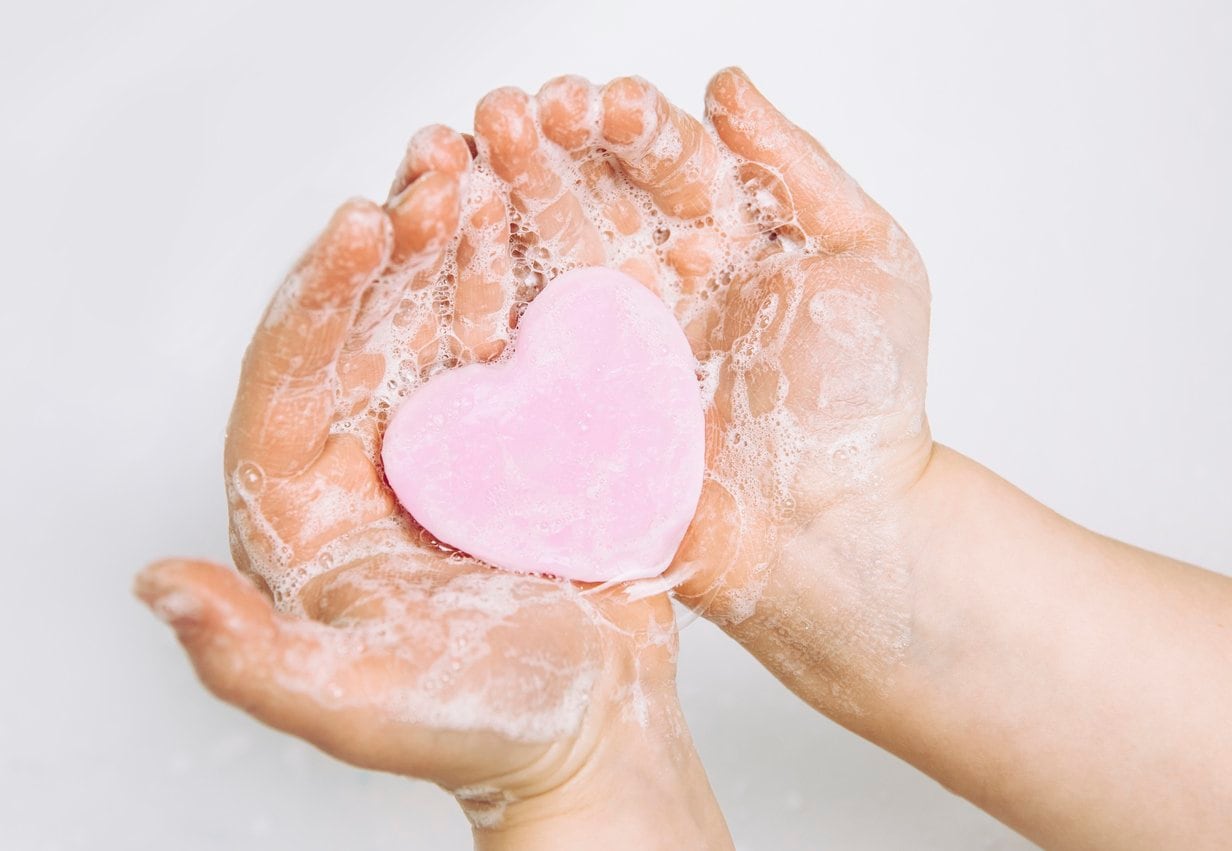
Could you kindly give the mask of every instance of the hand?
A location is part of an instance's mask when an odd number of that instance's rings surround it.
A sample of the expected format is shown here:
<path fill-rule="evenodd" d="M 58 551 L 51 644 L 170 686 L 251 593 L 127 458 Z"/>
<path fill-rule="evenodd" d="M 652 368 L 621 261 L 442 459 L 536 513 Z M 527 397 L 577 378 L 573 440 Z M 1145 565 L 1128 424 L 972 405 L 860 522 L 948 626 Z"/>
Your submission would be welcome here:
<path fill-rule="evenodd" d="M 631 600 L 624 593 L 492 570 L 438 544 L 395 506 L 377 466 L 375 442 L 390 406 L 434 369 L 491 354 L 492 304 L 503 302 L 500 265 L 456 260 L 489 250 L 484 241 L 508 242 L 503 194 L 493 185 L 473 205 L 464 194 L 472 159 L 464 138 L 443 128 L 431 128 L 414 138 L 387 209 L 360 200 L 342 206 L 275 296 L 247 353 L 227 439 L 225 461 L 234 559 L 249 579 L 215 564 L 174 559 L 153 565 L 138 577 L 137 594 L 174 626 L 205 685 L 220 697 L 354 765 L 434 780 L 457 795 L 487 845 L 568 846 L 570 831 L 559 819 L 574 814 L 614 821 L 607 838 L 618 845 L 640 812 L 654 822 L 655 837 L 670 848 L 684 841 L 659 810 L 673 808 L 726 834 L 681 718 L 674 691 L 675 630 L 669 603 L 662 593 Z"/>
<path fill-rule="evenodd" d="M 1227 738 L 1221 713 L 1228 703 L 1226 620 L 1232 585 L 1224 578 L 1108 541 L 1070 524 L 956 453 L 933 445 L 923 414 L 929 287 L 917 253 L 895 223 L 840 170 L 814 140 L 785 120 L 737 70 L 716 75 L 706 96 L 710 129 L 669 104 L 643 80 L 619 79 L 598 90 L 575 76 L 553 80 L 532 100 L 516 90 L 494 91 L 477 109 L 477 173 L 510 188 L 513 241 L 488 253 L 525 283 L 511 297 L 514 312 L 542 277 L 584 262 L 622 266 L 661 294 L 676 311 L 699 357 L 704 386 L 715 393 L 708 411 L 709 480 L 670 579 L 681 597 L 705 611 L 812 705 L 912 763 L 1046 846 L 1199 846 L 1227 835 Z"/>
<path fill-rule="evenodd" d="M 516 89 L 497 90 L 484 99 L 475 116 L 481 167 L 510 187 L 518 227 L 509 261 L 522 279 L 537 279 L 580 264 L 616 264 L 659 292 L 676 313 L 690 338 L 714 402 L 708 408 L 708 475 L 700 505 L 672 572 L 678 596 L 746 642 L 792 643 L 791 634 L 809 634 L 808 664 L 827 673 L 824 691 L 805 695 L 816 704 L 850 703 L 903 646 L 909 618 L 906 567 L 896 547 L 896 506 L 927 466 L 932 444 L 924 416 L 929 293 L 925 269 L 907 236 L 808 135 L 785 119 L 737 69 L 727 69 L 712 79 L 705 97 L 709 128 L 672 104 L 644 80 L 625 77 L 598 89 L 579 77 L 562 77 L 546 84 L 533 100 Z M 799 598 L 811 595 L 825 616 L 801 622 Z"/>
<path fill-rule="evenodd" d="M 593 245 L 659 290 L 678 313 L 715 395 L 708 412 L 708 476 L 699 509 L 673 569 L 677 594 L 720 624 L 811 705 L 911 763 L 1046 847 L 1217 847 L 1229 834 L 1229 659 L 1227 633 L 1232 587 L 1228 579 L 1102 538 L 1057 516 L 966 458 L 932 443 L 924 414 L 929 292 L 925 270 L 911 242 L 807 134 L 787 121 L 737 70 L 726 70 L 711 81 L 705 102 L 713 134 L 640 80 L 618 80 L 597 91 L 576 77 L 552 81 L 536 97 L 542 133 L 568 152 L 561 183 L 580 201 L 555 200 L 553 222 L 578 210 L 583 223 L 561 228 L 593 263 Z M 502 118 L 493 128 L 516 127 L 525 146 L 527 121 Z M 497 168 L 498 132 L 489 142 Z"/>

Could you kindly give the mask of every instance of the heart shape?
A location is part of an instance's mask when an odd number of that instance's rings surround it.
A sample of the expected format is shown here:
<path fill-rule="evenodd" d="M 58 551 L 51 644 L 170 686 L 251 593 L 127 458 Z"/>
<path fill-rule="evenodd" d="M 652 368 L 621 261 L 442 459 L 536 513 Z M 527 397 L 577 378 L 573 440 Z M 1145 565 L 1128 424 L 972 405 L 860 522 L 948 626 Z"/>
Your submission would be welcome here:
<path fill-rule="evenodd" d="M 412 393 L 397 410 L 385 432 L 382 454 L 386 477 L 404 508 L 437 539 L 494 566 L 521 573 L 544 573 L 581 581 L 629 580 L 660 575 L 671 561 L 697 506 L 704 469 L 704 419 L 692 350 L 670 310 L 635 279 L 612 269 L 593 267 L 571 271 L 549 282 L 521 316 L 513 353 L 492 364 L 474 364 L 441 373 Z"/>

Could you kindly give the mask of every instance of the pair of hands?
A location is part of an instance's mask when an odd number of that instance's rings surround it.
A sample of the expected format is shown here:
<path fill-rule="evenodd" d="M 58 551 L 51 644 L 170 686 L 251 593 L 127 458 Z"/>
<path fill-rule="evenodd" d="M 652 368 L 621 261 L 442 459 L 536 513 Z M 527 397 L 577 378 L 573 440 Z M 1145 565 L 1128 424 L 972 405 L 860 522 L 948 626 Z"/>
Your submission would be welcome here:
<path fill-rule="evenodd" d="M 553 79 L 534 98 L 514 89 L 497 89 L 479 102 L 473 138 L 437 125 L 415 134 L 385 206 L 355 200 L 342 206 L 275 296 L 247 353 L 227 440 L 225 464 L 234 557 L 245 577 L 219 565 L 179 560 L 159 562 L 138 577 L 138 594 L 174 626 L 207 688 L 266 722 L 359 766 L 430 779 L 455 792 L 480 826 L 513 805 L 580 783 L 610 752 L 681 753 L 690 750 L 674 689 L 676 635 L 667 590 L 746 641 L 750 630 L 787 628 L 752 616 L 766 589 L 802 581 L 792 565 L 804 549 L 836 553 L 811 592 L 829 595 L 834 617 L 814 635 L 838 682 L 898 646 L 896 596 L 903 584 L 884 563 L 884 507 L 908 492 L 928 463 L 932 446 L 923 411 L 929 291 L 923 265 L 906 235 L 805 132 L 792 124 L 735 68 L 718 73 L 706 89 L 706 125 L 676 107 L 640 78 L 622 78 L 599 88 L 575 76 Z M 679 317 L 697 356 L 707 392 L 707 476 L 697 514 L 665 582 L 599 589 L 492 570 L 438 544 L 395 506 L 377 465 L 380 432 L 392 405 L 436 370 L 496 356 L 510 340 L 520 306 L 553 274 L 581 265 L 617 265 L 662 295 Z"/>

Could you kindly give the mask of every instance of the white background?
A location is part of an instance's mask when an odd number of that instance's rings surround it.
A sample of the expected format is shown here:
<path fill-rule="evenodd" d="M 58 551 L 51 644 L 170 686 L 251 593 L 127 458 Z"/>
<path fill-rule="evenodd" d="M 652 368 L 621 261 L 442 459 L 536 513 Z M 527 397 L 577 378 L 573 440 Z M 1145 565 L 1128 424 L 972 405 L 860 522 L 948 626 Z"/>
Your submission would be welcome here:
<path fill-rule="evenodd" d="M 429 121 L 469 126 L 473 104 L 488 88 L 513 83 L 532 90 L 557 73 L 646 75 L 684 106 L 699 109 L 705 80 L 722 65 L 740 63 L 789 116 L 814 132 L 910 232 L 926 257 L 935 293 L 929 412 L 938 438 L 978 458 L 1072 518 L 1114 536 L 1227 571 L 1232 567 L 1231 332 L 1232 42 L 1227 2 L 946 4 L 707 3 L 689 9 L 673 3 L 345 2 L 331 10 L 220 1 L 208 3 L 29 3 L 0 13 L 0 334 L 4 381 L 0 681 L 0 846 L 16 849 L 442 849 L 467 847 L 469 830 L 446 796 L 431 786 L 344 767 L 212 700 L 197 684 L 172 636 L 129 596 L 131 573 L 161 553 L 227 558 L 220 464 L 222 432 L 244 344 L 279 276 L 343 197 L 383 195 L 409 133 Z M 686 628 L 679 681 L 697 741 L 741 849 L 1020 848 L 1026 843 L 929 780 L 807 710 L 711 626 Z"/>

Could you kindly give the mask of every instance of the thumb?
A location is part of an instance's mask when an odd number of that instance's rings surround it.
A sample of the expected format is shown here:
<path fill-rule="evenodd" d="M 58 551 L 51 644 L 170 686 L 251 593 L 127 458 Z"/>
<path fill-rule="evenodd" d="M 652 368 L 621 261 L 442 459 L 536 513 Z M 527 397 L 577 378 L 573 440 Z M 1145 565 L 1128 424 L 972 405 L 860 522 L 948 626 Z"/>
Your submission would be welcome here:
<path fill-rule="evenodd" d="M 335 698 L 346 691 L 352 661 L 332 645 L 329 627 L 276 613 L 265 596 L 233 569 L 203 561 L 169 559 L 150 565 L 137 575 L 133 591 L 155 614 L 172 626 L 204 685 L 219 698 L 242 709 L 272 727 L 300 736 L 327 751 L 346 758 L 358 743 L 347 739 L 359 728 L 351 716 L 357 709 Z"/>

